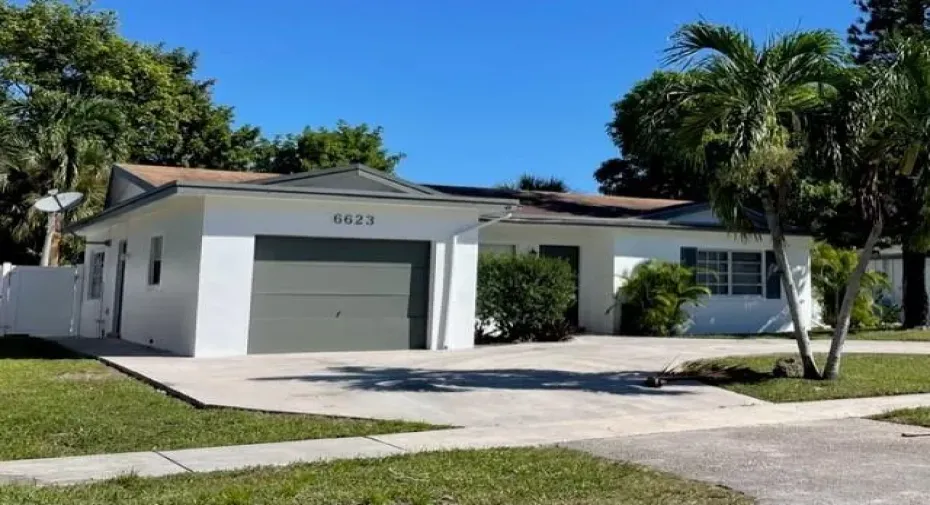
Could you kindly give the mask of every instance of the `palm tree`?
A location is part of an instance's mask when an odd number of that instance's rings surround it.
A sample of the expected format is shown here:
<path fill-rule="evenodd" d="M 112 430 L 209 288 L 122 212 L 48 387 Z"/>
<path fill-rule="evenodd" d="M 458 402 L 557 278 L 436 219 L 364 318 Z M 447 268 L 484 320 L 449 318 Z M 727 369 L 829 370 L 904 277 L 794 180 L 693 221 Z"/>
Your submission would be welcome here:
<path fill-rule="evenodd" d="M 679 333 L 689 318 L 689 314 L 685 311 L 686 306 L 697 306 L 711 293 L 708 288 L 697 283 L 694 273 L 690 268 L 674 263 L 652 260 L 637 265 L 626 277 L 623 284 L 617 292 L 615 307 L 621 307 L 621 316 L 624 322 L 625 329 L 636 333 L 667 336 Z"/>
<path fill-rule="evenodd" d="M 710 171 L 712 205 L 717 215 L 731 231 L 753 233 L 748 208 L 762 204 L 775 256 L 781 275 L 805 376 L 819 379 L 820 373 L 814 360 L 806 327 L 802 320 L 798 292 L 786 250 L 784 215 L 788 212 L 792 187 L 798 180 L 797 160 L 803 147 L 799 139 L 804 114 L 822 105 L 824 92 L 829 90 L 844 52 L 837 35 L 827 31 L 791 32 L 758 46 L 747 34 L 731 28 L 702 22 L 683 26 L 674 35 L 666 57 L 669 64 L 684 64 L 692 68 L 687 83 L 672 90 L 677 97 L 676 112 L 683 115 L 676 138 L 697 163 Z"/>
<path fill-rule="evenodd" d="M 873 61 L 857 70 L 845 72 L 825 123 L 812 125 L 811 132 L 821 132 L 822 137 L 813 139 L 827 155 L 822 159 L 828 164 L 834 165 L 836 174 L 845 179 L 848 187 L 855 188 L 854 198 L 865 221 L 869 223 L 870 231 L 859 253 L 855 267 L 846 284 L 823 376 L 828 380 L 838 377 L 843 347 L 850 323 L 850 316 L 864 280 L 868 284 L 866 270 L 875 246 L 883 230 L 887 214 L 894 206 L 895 184 L 902 177 L 917 177 L 930 166 L 930 152 L 927 145 L 930 140 L 930 43 L 917 39 L 892 39 L 894 52 L 889 57 Z"/>
<path fill-rule="evenodd" d="M 811 257 L 811 273 L 812 285 L 823 310 L 823 322 L 836 327 L 845 289 L 858 264 L 860 254 L 853 250 L 836 248 L 820 241 L 813 249 Z M 862 275 L 858 293 L 855 300 L 851 325 L 859 327 L 877 325 L 877 318 L 874 314 L 874 293 L 890 289 L 891 285 L 886 273 L 870 270 Z"/>
<path fill-rule="evenodd" d="M 112 102 L 98 98 L 48 91 L 36 91 L 30 98 L 17 106 L 15 126 L 21 146 L 15 161 L 5 171 L 9 184 L 5 191 L 7 212 L 6 217 L 14 238 L 36 254 L 44 223 L 42 217 L 31 207 L 32 203 L 52 189 L 63 191 L 80 191 L 87 195 L 87 201 L 71 215 L 79 218 L 98 212 L 102 207 L 102 196 L 110 164 L 120 156 L 121 148 L 118 141 L 122 118 Z M 52 258 L 57 258 L 58 236 L 53 238 Z"/>
<path fill-rule="evenodd" d="M 34 93 L 28 101 L 21 104 L 21 130 L 31 141 L 29 148 L 29 160 L 33 169 L 38 171 L 49 184 L 63 190 L 72 189 L 85 167 L 82 162 L 86 152 L 101 149 L 114 153 L 119 153 L 119 146 L 113 144 L 118 139 L 122 118 L 113 101 L 98 98 L 59 92 L 43 91 Z"/>

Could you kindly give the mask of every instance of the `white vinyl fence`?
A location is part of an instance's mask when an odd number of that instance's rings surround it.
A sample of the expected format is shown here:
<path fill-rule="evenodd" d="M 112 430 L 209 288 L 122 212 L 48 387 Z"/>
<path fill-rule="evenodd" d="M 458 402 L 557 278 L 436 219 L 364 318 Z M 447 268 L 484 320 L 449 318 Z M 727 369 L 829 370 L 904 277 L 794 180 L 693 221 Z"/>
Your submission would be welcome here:
<path fill-rule="evenodd" d="M 78 334 L 80 317 L 80 304 L 82 291 L 82 268 L 78 266 L 56 267 L 18 266 L 5 263 L 0 266 L 0 335 L 17 334 L 26 334 L 36 336 L 73 336 Z"/>

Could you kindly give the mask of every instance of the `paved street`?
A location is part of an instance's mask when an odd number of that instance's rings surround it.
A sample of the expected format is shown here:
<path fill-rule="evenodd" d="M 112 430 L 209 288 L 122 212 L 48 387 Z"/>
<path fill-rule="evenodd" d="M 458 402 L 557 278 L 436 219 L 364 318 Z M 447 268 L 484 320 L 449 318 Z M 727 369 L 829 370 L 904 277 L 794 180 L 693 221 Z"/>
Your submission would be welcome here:
<path fill-rule="evenodd" d="M 687 477 L 724 485 L 758 498 L 760 505 L 925 505 L 930 502 L 930 437 L 902 438 L 902 432 L 930 434 L 930 430 L 860 419 L 847 419 L 806 423 L 717 429 L 576 442 L 565 445 L 605 457 L 639 463 Z"/>

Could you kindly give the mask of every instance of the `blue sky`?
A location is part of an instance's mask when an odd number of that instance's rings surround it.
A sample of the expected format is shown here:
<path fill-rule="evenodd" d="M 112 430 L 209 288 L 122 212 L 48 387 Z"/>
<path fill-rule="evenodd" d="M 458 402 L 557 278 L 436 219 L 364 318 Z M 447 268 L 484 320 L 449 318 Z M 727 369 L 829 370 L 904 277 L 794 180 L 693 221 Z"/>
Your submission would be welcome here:
<path fill-rule="evenodd" d="M 796 28 L 829 28 L 843 32 L 857 14 L 850 0 L 586 0 L 192 0 L 103 0 L 97 5 L 120 12 L 122 33 L 133 39 L 195 49 L 201 53 L 199 76 L 216 78 L 215 100 L 235 107 L 237 122 L 259 125 L 266 134 L 292 133 L 306 126 L 332 126 L 338 119 L 384 126 L 388 147 L 408 154 L 398 169 L 401 176 L 419 182 L 489 185 L 510 180 L 525 172 L 562 177 L 577 191 L 596 192 L 592 173 L 602 161 L 617 154 L 603 130 L 611 115 L 610 105 L 635 82 L 657 69 L 669 36 L 678 25 L 700 18 L 747 28 L 757 38 Z"/>

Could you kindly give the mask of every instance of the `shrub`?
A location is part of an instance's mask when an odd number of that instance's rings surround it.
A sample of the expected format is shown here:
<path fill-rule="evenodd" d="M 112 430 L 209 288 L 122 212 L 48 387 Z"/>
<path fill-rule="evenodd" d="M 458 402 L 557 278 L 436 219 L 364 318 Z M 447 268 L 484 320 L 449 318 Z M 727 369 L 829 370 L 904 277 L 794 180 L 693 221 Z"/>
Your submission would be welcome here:
<path fill-rule="evenodd" d="M 855 269 L 858 258 L 856 250 L 835 248 L 825 243 L 817 243 L 814 248 L 811 256 L 812 282 L 815 295 L 821 306 L 823 323 L 831 326 L 835 326 L 848 280 Z M 851 328 L 873 328 L 881 325 L 884 318 L 892 318 L 894 314 L 885 314 L 884 308 L 876 302 L 890 286 L 887 276 L 881 272 L 870 271 L 865 273 L 862 278 L 858 295 L 854 301 L 850 323 Z"/>
<path fill-rule="evenodd" d="M 563 260 L 532 255 L 510 255 L 482 254 L 479 258 L 477 300 L 477 338 L 506 342 L 534 340 L 561 340 L 567 336 L 570 328 L 564 319 L 567 310 L 575 300 L 575 276 L 569 264 Z"/>
<path fill-rule="evenodd" d="M 617 305 L 621 311 L 621 332 L 625 334 L 667 336 L 681 334 L 690 317 L 685 309 L 687 305 L 699 305 L 701 300 L 711 293 L 707 288 L 697 284 L 693 270 L 678 264 L 652 260 L 639 265 L 626 277 L 623 285 L 617 292 Z"/>

